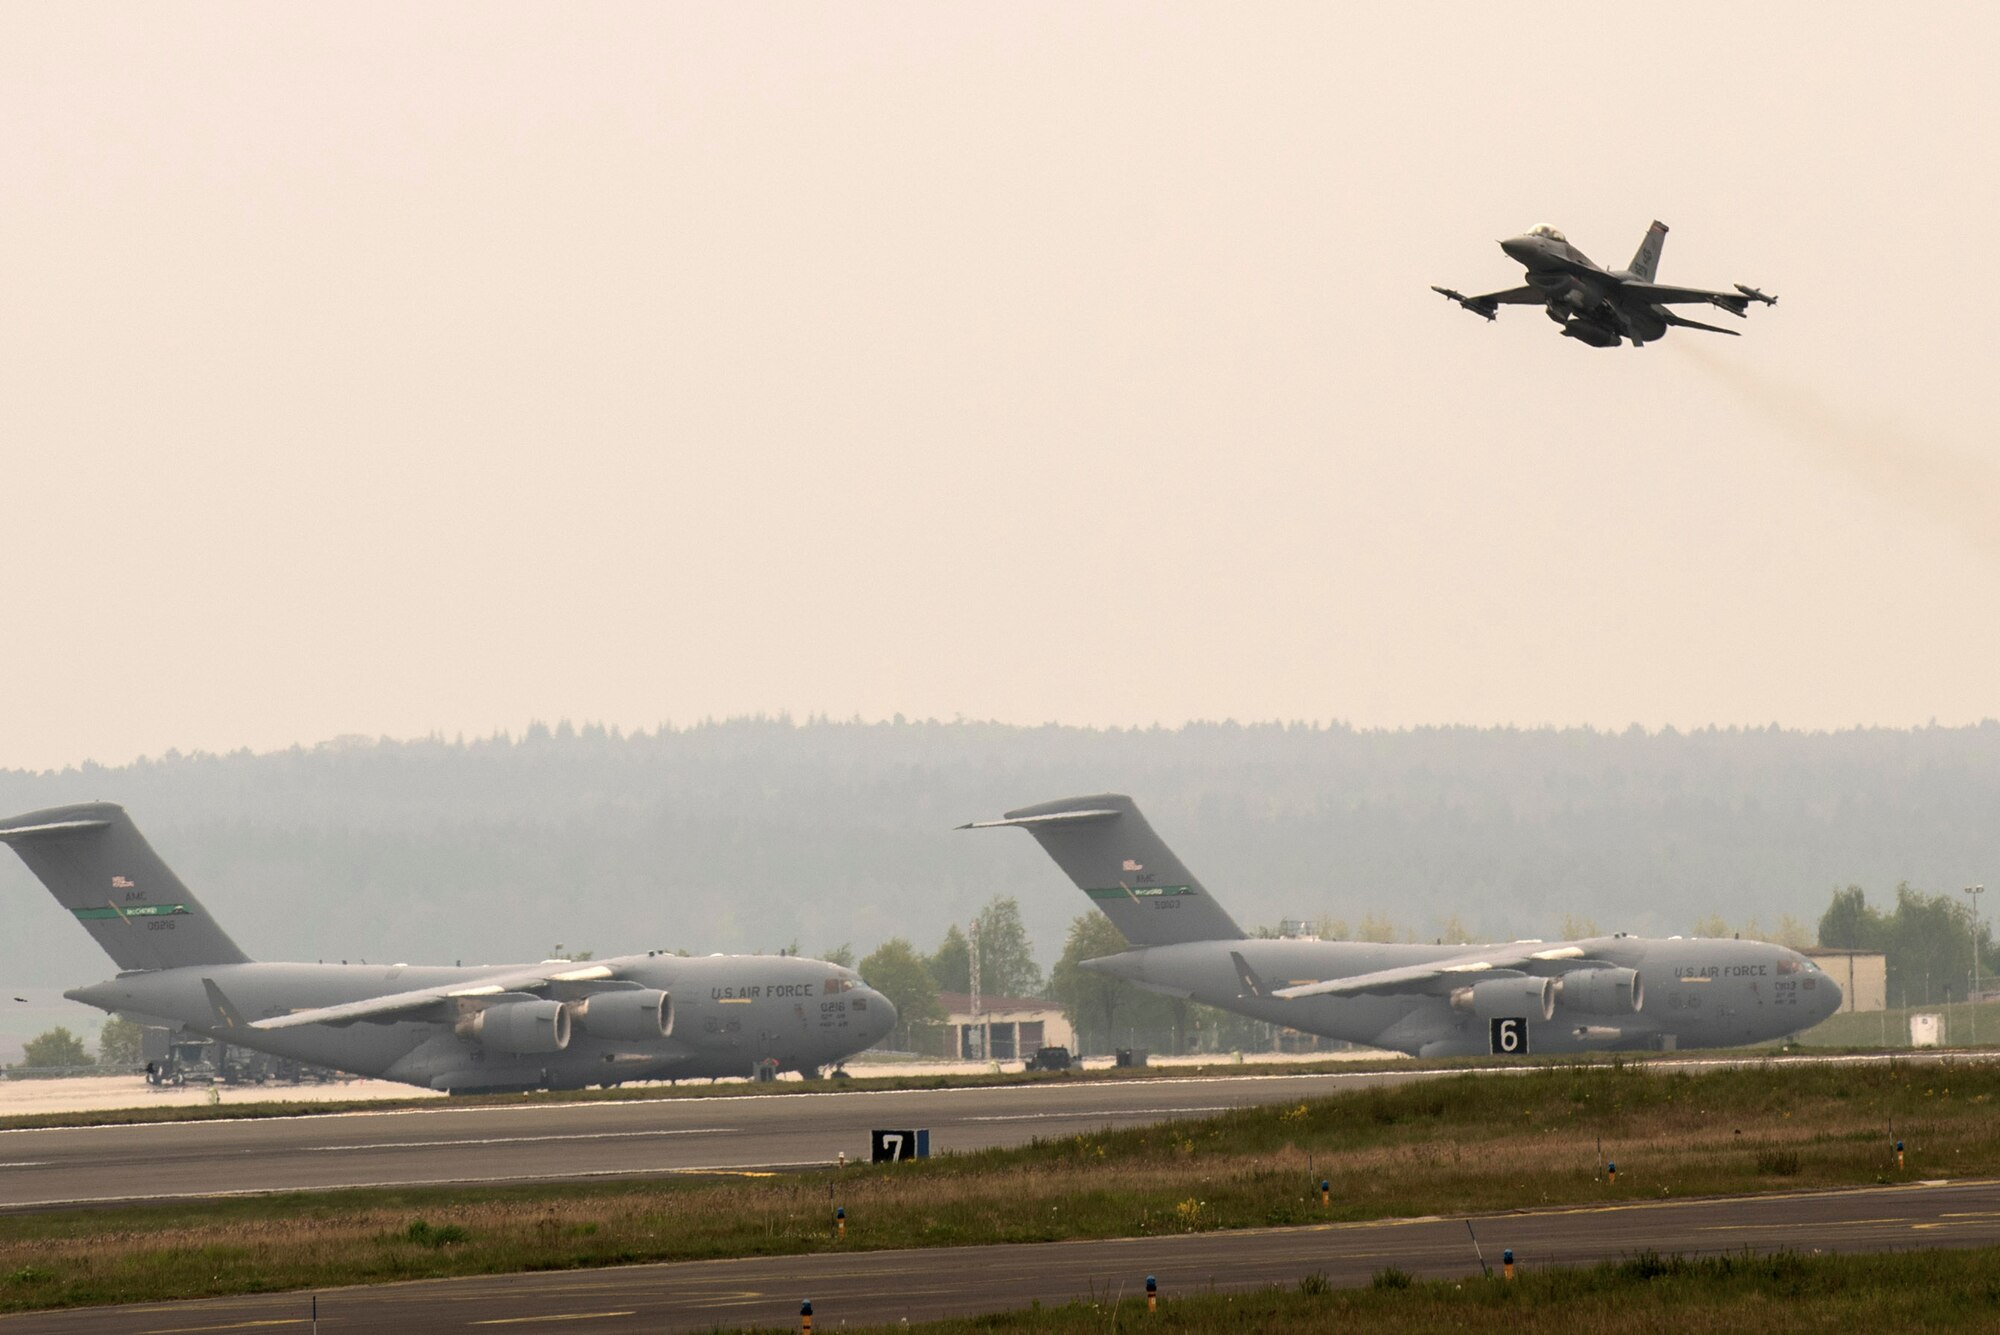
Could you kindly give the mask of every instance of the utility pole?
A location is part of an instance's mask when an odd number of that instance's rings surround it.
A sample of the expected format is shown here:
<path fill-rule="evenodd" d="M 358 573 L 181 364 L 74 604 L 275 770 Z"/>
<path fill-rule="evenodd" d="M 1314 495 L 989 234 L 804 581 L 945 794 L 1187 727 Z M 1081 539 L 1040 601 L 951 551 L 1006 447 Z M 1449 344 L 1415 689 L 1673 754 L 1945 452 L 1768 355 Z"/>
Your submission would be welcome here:
<path fill-rule="evenodd" d="M 983 1061 L 987 1054 L 987 1041 L 986 1028 L 981 1017 L 980 922 L 975 916 L 971 924 L 969 936 L 969 984 L 971 1021 L 977 1037 L 977 1058 Z"/>
<path fill-rule="evenodd" d="M 1972 1003 L 1971 1044 L 1977 1046 L 1977 1007 L 1979 996 L 1979 932 L 1980 928 L 1979 897 L 1984 892 L 1984 885 L 1965 886 L 1963 892 L 1971 897 L 1972 911 L 1973 979 L 1970 999 Z"/>

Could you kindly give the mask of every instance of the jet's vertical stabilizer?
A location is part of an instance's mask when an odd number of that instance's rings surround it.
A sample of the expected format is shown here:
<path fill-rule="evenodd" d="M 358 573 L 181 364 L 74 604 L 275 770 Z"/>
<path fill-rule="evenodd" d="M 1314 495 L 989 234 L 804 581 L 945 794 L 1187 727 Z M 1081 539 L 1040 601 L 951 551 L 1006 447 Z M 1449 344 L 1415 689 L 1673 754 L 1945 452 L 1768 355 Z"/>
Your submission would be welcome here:
<path fill-rule="evenodd" d="M 1198 941 L 1243 939 L 1245 934 L 1157 835 L 1128 796 L 1109 794 L 1060 800 L 1009 812 L 1003 820 L 976 822 L 963 828 L 1018 826 L 1027 830 L 1135 947 Z"/>
<path fill-rule="evenodd" d="M 1656 276 L 1668 227 L 1664 223 L 1654 220 L 1629 267 L 1629 272 L 1641 281 L 1652 282 Z"/>
<path fill-rule="evenodd" d="M 152 849 L 121 807 L 106 802 L 47 809 L 0 821 L 0 842 L 10 844 L 59 902 L 87 928 L 121 970 L 151 970 L 183 966 L 244 963 L 249 960 Z"/>

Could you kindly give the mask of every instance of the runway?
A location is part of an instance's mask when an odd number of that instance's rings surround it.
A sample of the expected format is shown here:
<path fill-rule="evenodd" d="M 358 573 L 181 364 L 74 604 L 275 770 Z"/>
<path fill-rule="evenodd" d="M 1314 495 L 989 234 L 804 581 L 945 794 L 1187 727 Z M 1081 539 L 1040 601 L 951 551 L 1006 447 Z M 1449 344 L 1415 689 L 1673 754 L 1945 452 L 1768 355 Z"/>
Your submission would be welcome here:
<path fill-rule="evenodd" d="M 759 1326 L 796 1329 L 800 1300 L 811 1298 L 819 1327 L 924 1319 L 1140 1293 L 1146 1274 L 1157 1275 L 1164 1295 L 1291 1284 L 1315 1270 L 1339 1285 L 1360 1284 L 1390 1264 L 1425 1277 L 1467 1276 L 1480 1272 L 1464 1217 L 1455 1217 L 1088 1242 L 873 1252 L 646 1265 L 600 1270 L 442 1280 L 334 1290 L 317 1295 L 319 1328 L 328 1333 L 390 1330 L 475 1335 L 545 1327 L 593 1335 Z M 1524 1267 L 1597 1262 L 1649 1248 L 1688 1255 L 1748 1249 L 1843 1252 L 2000 1244 L 2000 1182 L 1985 1180 L 1765 1196 L 1579 1207 L 1471 1219 L 1489 1265 L 1508 1247 Z M 59 1335 L 194 1335 L 235 1330 L 311 1330 L 312 1295 L 293 1293 L 0 1318 L 0 1332 L 36 1330 Z"/>
<path fill-rule="evenodd" d="M 1214 1113 L 1241 1106 L 1315 1097 L 1364 1086 L 1425 1078 L 1421 1072 L 1282 1074 L 1034 1084 L 1018 1086 L 455 1107 L 447 1104 L 395 1111 L 0 1132 L 0 1210 L 347 1187 L 582 1179 L 833 1164 L 838 1154 L 866 1161 L 874 1128 L 928 1128 L 934 1152 L 1014 1145 L 1042 1136 Z"/>
<path fill-rule="evenodd" d="M 0 1131 L 0 1211 L 351 1187 L 551 1181 L 827 1165 L 838 1156 L 865 1160 L 874 1128 L 925 1128 L 936 1152 L 1018 1145 L 1033 1138 L 1183 1117 L 1465 1073 L 1393 1069 L 1126 1079 L 904 1091 L 867 1091 L 469 1106 L 441 1103 L 416 1108 L 276 1118 Z M 1688 1070 L 1736 1065 L 1914 1060 L 1906 1053 L 1880 1057 L 1690 1057 L 1650 1061 L 1648 1070 Z M 1501 1065 L 1492 1071 L 1518 1074 L 1531 1067 Z"/>

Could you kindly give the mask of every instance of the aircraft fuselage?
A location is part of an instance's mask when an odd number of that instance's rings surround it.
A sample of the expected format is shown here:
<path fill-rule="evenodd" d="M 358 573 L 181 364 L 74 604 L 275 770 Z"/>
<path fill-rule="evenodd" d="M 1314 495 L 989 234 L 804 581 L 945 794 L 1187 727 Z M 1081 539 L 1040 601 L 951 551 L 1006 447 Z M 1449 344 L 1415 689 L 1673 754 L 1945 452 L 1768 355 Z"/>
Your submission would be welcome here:
<path fill-rule="evenodd" d="M 1239 953 L 1267 990 L 1459 957 L 1474 947 L 1246 939 L 1232 942 L 1202 941 L 1137 949 L 1087 962 L 1083 966 L 1155 990 L 1325 1037 L 1427 1057 L 1489 1053 L 1489 1018 L 1455 1004 L 1448 988 L 1429 995 L 1412 992 L 1285 998 L 1252 995 L 1231 956 Z M 1644 983 L 1640 1009 L 1585 1010 L 1559 995 L 1552 1018 L 1526 1014 L 1532 1051 L 1550 1053 L 1737 1046 L 1779 1039 L 1815 1025 L 1841 1005 L 1840 988 L 1801 956 L 1782 946 L 1755 941 L 1615 936 L 1578 942 L 1590 957 L 1637 971 Z"/>
<path fill-rule="evenodd" d="M 760 1061 L 784 1070 L 810 1070 L 835 1064 L 884 1037 L 896 1020 L 893 1006 L 841 966 L 793 956 L 680 956 L 658 953 L 602 961 L 617 968 L 620 978 L 670 995 L 664 1036 L 633 1040 L 593 1036 L 586 1007 L 560 1051 L 511 1053 L 458 1024 L 428 1014 L 269 1030 L 248 1027 L 259 1020 L 421 988 L 474 986 L 495 968 L 346 964 L 258 963 L 207 965 L 125 973 L 65 995 L 102 1009 L 164 1021 L 245 1048 L 354 1073 L 461 1092 L 484 1089 L 573 1088 L 635 1080 L 749 1075 Z M 217 994 L 235 1014 L 218 1011 Z"/>

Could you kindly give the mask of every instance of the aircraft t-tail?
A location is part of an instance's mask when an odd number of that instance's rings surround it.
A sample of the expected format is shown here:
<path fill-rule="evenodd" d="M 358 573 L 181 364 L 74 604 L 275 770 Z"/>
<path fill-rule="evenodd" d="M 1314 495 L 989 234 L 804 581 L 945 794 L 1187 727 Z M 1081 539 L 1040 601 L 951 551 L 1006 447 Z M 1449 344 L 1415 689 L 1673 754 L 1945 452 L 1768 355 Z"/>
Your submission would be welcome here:
<path fill-rule="evenodd" d="M 1596 347 L 1616 347 L 1627 339 L 1636 347 L 1663 337 L 1669 327 L 1680 326 L 1735 336 L 1736 331 L 1688 319 L 1669 309 L 1678 304 L 1709 304 L 1744 318 L 1750 302 L 1775 305 L 1778 298 L 1738 283 L 1731 293 L 1665 285 L 1654 281 L 1668 226 L 1655 220 L 1627 269 L 1606 270 L 1589 259 L 1557 229 L 1539 225 L 1526 234 L 1498 242 L 1505 253 L 1526 268 L 1525 285 L 1470 297 L 1447 287 L 1435 286 L 1431 289 L 1491 322 L 1502 305 L 1541 305 L 1565 336 Z"/>
<path fill-rule="evenodd" d="M 118 964 L 117 977 L 64 994 L 109 1012 L 185 1029 L 235 1045 L 319 1066 L 453 1092 L 608 1086 L 631 1080 L 750 1075 L 760 1064 L 807 1072 L 834 1065 L 885 1037 L 897 1021 L 894 1006 L 846 967 L 796 956 L 677 956 L 661 950 L 600 960 L 467 967 L 255 962 L 239 949 L 115 804 L 97 803 L 48 809 L 0 821 L 0 836 Z"/>
<path fill-rule="evenodd" d="M 1041 803 L 960 828 L 1025 828 L 1134 947 L 1082 966 L 1142 987 L 1335 1039 L 1422 1056 L 1724 1047 L 1778 1039 L 1811 1027 L 1839 1009 L 1842 990 L 1808 958 L 1783 946 L 1754 941 L 1610 936 L 1563 942 L 1524 941 L 1482 945 L 1429 945 L 1249 938 L 1152 829 L 1129 796 L 1106 794 Z"/>

